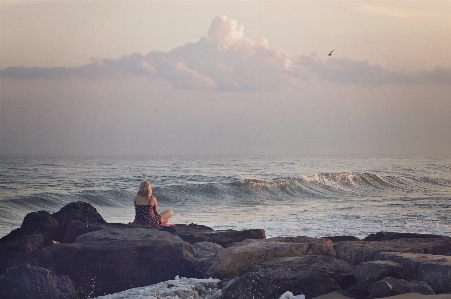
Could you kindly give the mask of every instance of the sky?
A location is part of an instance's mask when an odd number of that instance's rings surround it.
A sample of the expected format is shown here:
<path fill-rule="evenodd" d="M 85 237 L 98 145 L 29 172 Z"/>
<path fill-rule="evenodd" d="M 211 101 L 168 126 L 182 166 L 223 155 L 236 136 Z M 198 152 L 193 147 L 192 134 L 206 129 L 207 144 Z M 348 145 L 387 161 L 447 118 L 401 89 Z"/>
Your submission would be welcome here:
<path fill-rule="evenodd" d="M 451 1 L 420 0 L 352 1 L 102 1 L 42 1 L 0 0 L 0 155 L 34 154 L 105 155 L 327 155 L 331 156 L 418 155 L 451 155 Z"/>

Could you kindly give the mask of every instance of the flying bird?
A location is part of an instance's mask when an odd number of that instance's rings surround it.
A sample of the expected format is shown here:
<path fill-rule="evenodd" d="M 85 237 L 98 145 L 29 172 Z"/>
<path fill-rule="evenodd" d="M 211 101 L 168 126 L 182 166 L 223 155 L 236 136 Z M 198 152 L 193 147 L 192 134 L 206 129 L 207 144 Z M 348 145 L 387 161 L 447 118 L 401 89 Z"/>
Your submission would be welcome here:
<path fill-rule="evenodd" d="M 328 56 L 332 56 L 332 53 L 335 49 L 331 51 L 328 55 Z"/>

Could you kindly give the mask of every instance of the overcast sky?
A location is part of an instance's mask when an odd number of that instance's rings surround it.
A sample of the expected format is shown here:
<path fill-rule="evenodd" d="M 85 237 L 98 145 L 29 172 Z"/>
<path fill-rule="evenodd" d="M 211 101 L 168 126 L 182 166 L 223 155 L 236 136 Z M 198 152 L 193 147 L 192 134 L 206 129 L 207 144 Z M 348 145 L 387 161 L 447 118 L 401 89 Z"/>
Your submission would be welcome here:
<path fill-rule="evenodd" d="M 451 1 L 207 1 L 0 1 L 0 8 L 0 154 L 87 154 L 100 155 L 131 154 L 248 155 L 267 154 L 319 155 L 451 155 Z"/>

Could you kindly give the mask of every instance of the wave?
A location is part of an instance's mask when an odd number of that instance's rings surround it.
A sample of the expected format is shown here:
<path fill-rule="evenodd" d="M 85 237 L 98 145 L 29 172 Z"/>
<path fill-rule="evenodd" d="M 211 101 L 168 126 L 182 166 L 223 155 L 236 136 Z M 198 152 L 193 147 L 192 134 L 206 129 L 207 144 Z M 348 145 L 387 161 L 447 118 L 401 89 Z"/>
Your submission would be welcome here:
<path fill-rule="evenodd" d="M 264 204 L 275 201 L 294 201 L 304 198 L 313 199 L 317 198 L 324 199 L 360 197 L 368 198 L 372 197 L 383 198 L 428 197 L 437 196 L 442 197 L 451 197 L 451 180 L 438 178 L 395 176 L 385 176 L 373 173 L 365 173 L 357 174 L 346 172 L 339 173 L 321 173 L 309 176 L 278 178 L 269 180 L 257 179 L 245 179 L 229 182 L 207 183 L 196 182 L 177 185 L 155 186 L 153 191 L 158 200 L 173 205 L 191 205 L 215 203 L 232 204 Z M 41 193 L 7 198 L 0 201 L 0 217 L 7 218 L 13 217 L 14 211 L 29 211 L 46 210 L 54 213 L 67 203 L 74 201 L 86 201 L 98 207 L 127 207 L 131 205 L 134 194 L 130 189 L 107 189 L 105 190 L 87 190 L 71 193 Z"/>

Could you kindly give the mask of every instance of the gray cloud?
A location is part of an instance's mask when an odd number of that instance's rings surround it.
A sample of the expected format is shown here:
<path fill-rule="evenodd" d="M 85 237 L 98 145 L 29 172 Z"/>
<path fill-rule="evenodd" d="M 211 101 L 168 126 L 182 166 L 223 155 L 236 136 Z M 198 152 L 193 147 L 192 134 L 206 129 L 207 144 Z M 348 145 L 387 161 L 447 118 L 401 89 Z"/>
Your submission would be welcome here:
<path fill-rule="evenodd" d="M 307 74 L 321 78 L 330 82 L 346 84 L 352 84 L 371 85 L 375 86 L 389 84 L 406 84 L 421 83 L 444 84 L 451 84 L 451 68 L 438 68 L 432 71 L 422 71 L 417 73 L 411 74 L 404 72 L 386 69 L 376 64 L 371 64 L 367 61 L 357 61 L 349 59 L 338 58 L 323 59 L 316 54 L 305 56 L 294 57 L 292 61 L 293 68 L 296 68 L 298 73 L 303 74 Z"/>
<path fill-rule="evenodd" d="M 356 61 L 349 59 L 339 59 L 335 58 L 323 59 L 316 55 L 293 57 L 286 53 L 277 49 L 269 48 L 266 38 L 260 37 L 254 40 L 244 37 L 244 27 L 236 21 L 225 16 L 217 16 L 212 22 L 207 36 L 194 43 L 188 43 L 169 52 L 154 51 L 145 55 L 139 54 L 125 55 L 118 59 L 109 59 L 93 58 L 89 64 L 72 68 L 61 67 L 51 68 L 26 68 L 12 67 L 0 71 L 0 76 L 27 79 L 84 78 L 117 77 L 133 75 L 165 80 L 171 83 L 175 88 L 182 89 L 248 91 L 276 91 L 289 86 L 295 86 L 298 79 L 306 80 L 310 77 L 317 77 L 332 82 L 346 84 L 371 85 L 425 83 L 442 84 L 451 84 L 451 69 L 439 68 L 432 71 L 424 71 L 414 74 L 386 69 L 376 64 L 371 64 L 367 61 Z"/>

